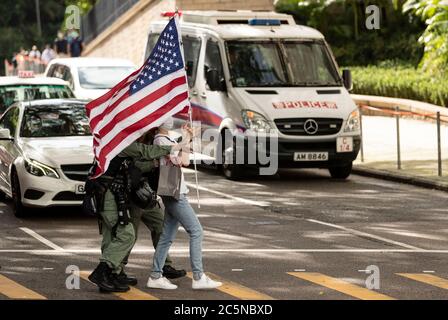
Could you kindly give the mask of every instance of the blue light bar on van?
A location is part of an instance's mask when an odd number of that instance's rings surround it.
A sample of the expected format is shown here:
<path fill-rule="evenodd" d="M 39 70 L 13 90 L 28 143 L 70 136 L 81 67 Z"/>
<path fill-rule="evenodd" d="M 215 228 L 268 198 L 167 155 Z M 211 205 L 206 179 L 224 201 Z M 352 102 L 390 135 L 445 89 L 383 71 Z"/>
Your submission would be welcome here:
<path fill-rule="evenodd" d="M 250 19 L 249 21 L 249 25 L 254 26 L 261 26 L 259 25 L 266 26 L 277 26 L 281 25 L 281 21 L 277 19 Z"/>

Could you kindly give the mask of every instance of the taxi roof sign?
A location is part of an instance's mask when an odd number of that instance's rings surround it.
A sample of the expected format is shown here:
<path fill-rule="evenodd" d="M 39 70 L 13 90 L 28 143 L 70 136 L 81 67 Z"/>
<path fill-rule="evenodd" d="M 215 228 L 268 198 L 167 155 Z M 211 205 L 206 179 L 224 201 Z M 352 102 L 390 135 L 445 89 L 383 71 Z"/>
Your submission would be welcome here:
<path fill-rule="evenodd" d="M 18 77 L 21 78 L 34 78 L 34 72 L 31 70 L 20 70 L 18 73 Z"/>

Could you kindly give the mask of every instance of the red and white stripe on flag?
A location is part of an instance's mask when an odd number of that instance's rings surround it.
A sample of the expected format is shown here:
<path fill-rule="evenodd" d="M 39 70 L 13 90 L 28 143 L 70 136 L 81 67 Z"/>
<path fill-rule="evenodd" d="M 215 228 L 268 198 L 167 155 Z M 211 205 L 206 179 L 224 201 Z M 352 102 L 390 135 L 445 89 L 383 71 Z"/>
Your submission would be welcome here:
<path fill-rule="evenodd" d="M 160 36 L 153 50 L 143 66 L 120 82 L 104 95 L 86 105 L 86 109 L 92 134 L 94 138 L 94 153 L 97 166 L 94 179 L 107 171 L 110 161 L 133 142 L 151 129 L 159 126 L 170 117 L 184 110 L 190 106 L 187 81 L 178 20 L 177 14 L 169 22 Z"/>

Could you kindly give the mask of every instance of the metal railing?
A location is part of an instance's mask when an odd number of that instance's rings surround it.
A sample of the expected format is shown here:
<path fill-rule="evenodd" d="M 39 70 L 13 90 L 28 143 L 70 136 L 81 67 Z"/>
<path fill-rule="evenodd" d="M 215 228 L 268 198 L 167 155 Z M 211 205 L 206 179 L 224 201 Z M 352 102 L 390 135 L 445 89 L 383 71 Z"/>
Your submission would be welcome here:
<path fill-rule="evenodd" d="M 380 114 L 395 117 L 396 135 L 396 165 L 398 170 L 402 170 L 402 151 L 401 147 L 400 124 L 400 118 L 405 116 L 408 117 L 418 117 L 428 121 L 435 122 L 436 126 L 437 152 L 437 173 L 439 177 L 442 177 L 442 155 L 441 132 L 441 122 L 448 123 L 448 116 L 442 115 L 439 111 L 434 113 L 421 113 L 417 112 L 400 110 L 398 106 L 393 109 L 375 107 L 364 105 L 359 105 L 361 112 L 360 122 L 361 134 L 363 137 L 363 120 L 362 122 L 363 115 L 362 110 L 370 110 Z M 360 152 L 361 162 L 365 162 L 364 151 L 364 144 L 362 138 Z"/>
<path fill-rule="evenodd" d="M 87 43 L 94 39 L 103 31 L 108 27 L 133 6 L 141 0 L 100 0 L 83 18 L 82 16 L 81 30 L 84 42 Z"/>
<path fill-rule="evenodd" d="M 12 64 L 5 60 L 5 76 L 13 76 L 18 75 L 19 71 L 33 71 L 34 74 L 43 74 L 46 68 L 46 64 L 41 60 L 37 58 L 32 58 L 25 56 L 17 56 L 17 65 L 16 67 Z"/>

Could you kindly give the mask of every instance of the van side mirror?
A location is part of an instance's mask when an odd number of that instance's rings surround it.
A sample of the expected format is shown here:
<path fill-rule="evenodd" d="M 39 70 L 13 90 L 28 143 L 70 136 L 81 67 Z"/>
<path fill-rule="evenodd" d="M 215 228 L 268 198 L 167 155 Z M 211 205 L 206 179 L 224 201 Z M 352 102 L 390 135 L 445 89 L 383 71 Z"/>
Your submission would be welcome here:
<path fill-rule="evenodd" d="M 211 69 L 211 68 L 207 70 L 206 75 L 206 81 L 211 91 L 225 91 L 226 89 L 224 80 L 217 69 Z"/>
<path fill-rule="evenodd" d="M 351 91 L 353 88 L 353 83 L 351 70 L 347 69 L 344 69 L 342 73 L 342 76 L 345 88 L 349 91 Z"/>
<path fill-rule="evenodd" d="M 13 137 L 11 137 L 10 130 L 6 128 L 2 128 L 4 129 L 0 129 L 0 140 L 8 140 L 12 141 L 13 139 Z"/>

